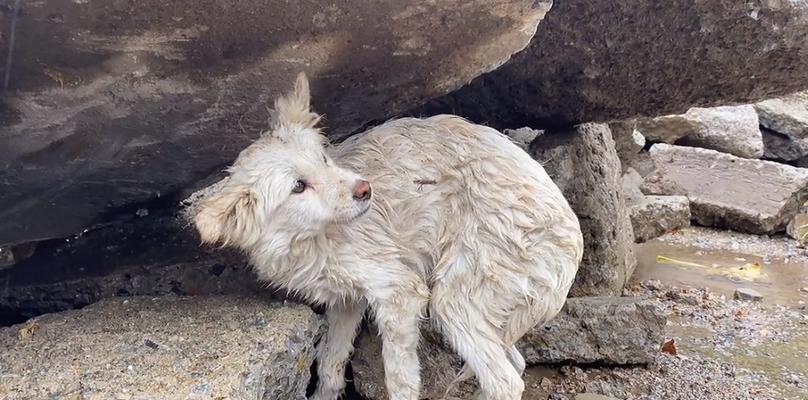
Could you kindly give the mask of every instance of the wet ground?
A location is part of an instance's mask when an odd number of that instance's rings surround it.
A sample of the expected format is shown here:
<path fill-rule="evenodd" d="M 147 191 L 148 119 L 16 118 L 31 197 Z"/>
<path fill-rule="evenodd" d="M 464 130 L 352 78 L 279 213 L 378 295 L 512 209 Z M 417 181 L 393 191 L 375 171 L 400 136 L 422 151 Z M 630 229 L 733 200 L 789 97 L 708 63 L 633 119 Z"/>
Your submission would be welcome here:
<path fill-rule="evenodd" d="M 716 399 L 808 399 L 808 253 L 789 238 L 757 236 L 699 228 L 689 228 L 637 246 L 638 267 L 626 294 L 657 297 L 670 314 L 666 335 L 674 343 L 665 349 L 671 355 L 661 351 L 654 366 L 621 368 L 596 367 L 531 368 L 525 378 L 529 388 L 524 399 L 574 398 L 573 393 L 591 392 L 622 399 Z M 751 288 L 764 296 L 760 302 L 734 300 L 732 295 L 737 288 Z"/>
<path fill-rule="evenodd" d="M 772 390 L 775 398 L 808 399 L 808 312 L 805 307 L 808 300 L 808 258 L 805 249 L 797 248 L 794 241 L 785 237 L 769 238 L 747 235 L 719 233 L 702 229 L 690 229 L 638 247 L 639 265 L 635 277 L 637 281 L 658 280 L 666 286 L 676 286 L 680 291 L 669 289 L 667 293 L 690 293 L 701 294 L 701 299 L 674 294 L 672 312 L 668 327 L 668 337 L 676 338 L 680 354 L 688 354 L 730 363 L 762 378 L 761 384 Z M 752 288 L 764 296 L 761 302 L 731 301 L 735 288 Z"/>

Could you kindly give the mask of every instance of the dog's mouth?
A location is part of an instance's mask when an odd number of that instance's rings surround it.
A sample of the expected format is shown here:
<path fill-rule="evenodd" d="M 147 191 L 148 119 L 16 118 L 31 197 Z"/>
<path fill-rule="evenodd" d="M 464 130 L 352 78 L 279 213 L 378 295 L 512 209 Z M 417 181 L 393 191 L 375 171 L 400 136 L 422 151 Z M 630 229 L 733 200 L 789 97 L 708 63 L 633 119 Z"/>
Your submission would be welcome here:
<path fill-rule="evenodd" d="M 365 204 L 359 210 L 351 213 L 341 218 L 338 218 L 339 222 L 344 223 L 350 223 L 355 221 L 366 214 L 371 208 L 370 201 Z"/>

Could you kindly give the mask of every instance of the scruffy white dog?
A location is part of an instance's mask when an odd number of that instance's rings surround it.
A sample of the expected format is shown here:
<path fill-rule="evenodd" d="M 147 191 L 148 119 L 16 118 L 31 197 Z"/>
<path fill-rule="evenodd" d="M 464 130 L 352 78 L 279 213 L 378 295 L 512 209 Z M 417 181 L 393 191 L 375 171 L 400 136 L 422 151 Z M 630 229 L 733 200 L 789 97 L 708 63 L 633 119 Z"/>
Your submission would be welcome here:
<path fill-rule="evenodd" d="M 408 118 L 391 121 L 330 148 L 316 125 L 320 117 L 311 111 L 308 81 L 302 73 L 296 81 L 294 92 L 276 101 L 271 130 L 240 153 L 220 191 L 199 203 L 193 220 L 204 242 L 233 246 L 246 252 L 261 279 L 299 294 L 327 307 L 328 332 L 318 346 L 319 383 L 314 399 L 336 400 L 345 388 L 344 372 L 363 313 L 369 307 L 382 337 L 386 385 L 391 400 L 418 400 L 420 383 L 418 354 L 419 321 L 426 311 L 466 364 L 458 380 L 477 375 L 481 399 L 520 399 L 525 385 L 521 378 L 525 363 L 513 344 L 531 328 L 554 317 L 562 307 L 581 260 L 583 243 L 579 223 L 564 197 L 540 165 L 499 132 L 446 114 L 425 119 Z"/>

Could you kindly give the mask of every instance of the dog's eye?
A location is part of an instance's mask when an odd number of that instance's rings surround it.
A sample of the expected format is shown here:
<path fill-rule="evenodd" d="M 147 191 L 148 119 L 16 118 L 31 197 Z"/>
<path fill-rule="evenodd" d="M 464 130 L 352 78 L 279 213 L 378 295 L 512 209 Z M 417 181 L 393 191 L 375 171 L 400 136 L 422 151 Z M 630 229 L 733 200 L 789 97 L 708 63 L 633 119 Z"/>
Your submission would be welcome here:
<path fill-rule="evenodd" d="M 328 160 L 325 154 L 323 154 L 323 160 L 326 165 L 328 165 Z"/>
<path fill-rule="evenodd" d="M 292 190 L 292 193 L 298 194 L 304 192 L 307 186 L 306 182 L 302 180 L 297 180 Z"/>

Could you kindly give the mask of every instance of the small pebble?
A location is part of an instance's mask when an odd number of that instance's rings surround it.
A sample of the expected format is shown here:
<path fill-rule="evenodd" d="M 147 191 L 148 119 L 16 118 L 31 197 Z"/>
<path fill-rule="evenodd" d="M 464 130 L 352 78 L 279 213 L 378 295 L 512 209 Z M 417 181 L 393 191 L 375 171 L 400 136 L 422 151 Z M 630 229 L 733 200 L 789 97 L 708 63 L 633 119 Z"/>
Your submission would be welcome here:
<path fill-rule="evenodd" d="M 735 290 L 733 297 L 737 300 L 752 301 L 763 301 L 763 295 L 757 291 L 753 289 L 749 288 L 739 288 Z"/>
<path fill-rule="evenodd" d="M 576 394 L 574 398 L 574 400 L 616 400 L 615 398 L 601 395 L 592 393 L 584 393 L 580 394 Z"/>

